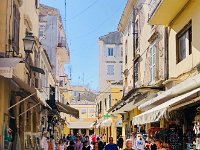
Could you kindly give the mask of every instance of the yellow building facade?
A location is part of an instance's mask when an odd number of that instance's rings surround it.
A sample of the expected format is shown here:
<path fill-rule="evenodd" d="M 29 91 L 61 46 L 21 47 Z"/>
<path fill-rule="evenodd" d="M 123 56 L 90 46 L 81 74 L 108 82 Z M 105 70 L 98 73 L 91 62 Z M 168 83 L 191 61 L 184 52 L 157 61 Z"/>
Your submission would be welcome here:
<path fill-rule="evenodd" d="M 28 100 L 12 108 L 8 108 L 23 99 L 30 94 L 27 94 L 33 90 L 30 87 L 27 82 L 29 81 L 33 74 L 30 73 L 25 63 L 18 64 L 24 59 L 21 59 L 26 57 L 24 50 L 23 40 L 22 39 L 26 36 L 26 32 L 32 32 L 35 37 L 36 44 L 33 51 L 33 54 L 31 54 L 29 60 L 35 60 L 35 56 L 38 51 L 39 46 L 37 42 L 38 32 L 39 27 L 38 24 L 38 12 L 39 2 L 34 0 L 29 1 L 25 1 L 19 0 L 9 1 L 3 0 L 0 7 L 1 26 L 0 33 L 1 31 L 0 46 L 1 63 L 0 70 L 1 89 L 0 87 L 1 102 L 0 103 L 2 107 L 0 117 L 0 146 L 2 149 L 5 148 L 5 140 L 7 140 L 4 133 L 8 128 L 12 128 L 12 133 L 20 132 L 16 130 L 19 129 L 22 133 L 20 136 L 22 144 L 21 149 L 24 149 L 25 141 L 24 137 L 25 123 L 25 119 L 22 113 L 27 109 L 38 103 L 29 97 L 27 97 Z M 36 112 L 36 109 L 32 109 L 31 112 L 33 115 L 29 116 L 31 120 L 35 121 L 39 118 Z M 37 132 L 37 130 L 31 123 L 33 121 L 30 121 L 31 126 L 29 128 L 31 132 Z M 11 66 L 8 64 L 15 63 Z M 27 86 L 26 90 L 23 85 Z M 24 87 L 25 91 L 19 89 L 23 89 Z M 34 62 L 32 65 L 36 65 Z M 12 123 L 14 120 L 15 124 Z M 33 80 L 32 84 L 33 86 Z"/>
<path fill-rule="evenodd" d="M 96 101 L 97 108 L 96 110 L 96 114 L 98 118 L 97 123 L 99 125 L 95 126 L 94 125 L 95 131 L 95 133 L 100 136 L 106 135 L 106 142 L 110 142 L 108 140 L 110 136 L 112 136 L 115 143 L 117 142 L 117 137 L 122 134 L 122 129 L 121 131 L 122 126 L 122 122 L 121 115 L 111 115 L 108 113 L 109 109 L 113 106 L 121 99 L 122 95 L 122 86 L 119 84 L 110 84 L 106 89 L 106 90 L 98 95 Z"/>

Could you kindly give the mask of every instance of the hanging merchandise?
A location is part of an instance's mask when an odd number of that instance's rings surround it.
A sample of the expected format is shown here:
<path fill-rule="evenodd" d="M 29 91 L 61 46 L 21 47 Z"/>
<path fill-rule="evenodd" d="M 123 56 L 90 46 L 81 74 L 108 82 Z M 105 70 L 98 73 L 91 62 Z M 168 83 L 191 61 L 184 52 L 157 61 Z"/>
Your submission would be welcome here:
<path fill-rule="evenodd" d="M 200 132 L 200 107 L 199 107 L 195 110 L 197 110 L 196 117 L 195 115 L 194 121 L 194 125 L 193 129 L 195 133 L 197 138 L 196 139 L 196 149 L 199 150 L 200 150 L 200 140 L 199 136 Z"/>
<path fill-rule="evenodd" d="M 197 113 L 194 119 L 194 126 L 193 131 L 194 129 L 195 134 L 198 134 L 196 135 L 200 134 L 200 109 L 198 106 L 197 111 Z"/>

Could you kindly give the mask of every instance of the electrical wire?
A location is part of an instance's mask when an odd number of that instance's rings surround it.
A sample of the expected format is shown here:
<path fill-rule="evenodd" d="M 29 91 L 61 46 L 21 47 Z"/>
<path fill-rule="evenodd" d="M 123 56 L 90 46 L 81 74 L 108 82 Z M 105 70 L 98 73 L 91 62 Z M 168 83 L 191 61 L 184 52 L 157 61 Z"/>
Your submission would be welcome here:
<path fill-rule="evenodd" d="M 68 19 L 66 20 L 69 21 L 73 20 L 80 16 L 93 6 L 99 1 L 97 0 L 92 3 L 87 7 L 75 15 Z"/>
<path fill-rule="evenodd" d="M 103 27 L 104 24 L 111 20 L 110 18 L 114 18 L 113 17 L 115 14 L 121 7 L 122 6 L 124 5 L 122 5 L 123 1 L 122 3 L 120 4 L 120 8 L 119 6 L 115 11 L 112 11 L 115 13 L 113 13 L 104 20 L 94 29 L 82 35 L 74 37 L 74 38 L 78 39 L 76 38 L 86 38 L 88 36 L 92 35 L 93 33 L 97 33 L 95 32 L 100 30 L 99 29 Z"/>

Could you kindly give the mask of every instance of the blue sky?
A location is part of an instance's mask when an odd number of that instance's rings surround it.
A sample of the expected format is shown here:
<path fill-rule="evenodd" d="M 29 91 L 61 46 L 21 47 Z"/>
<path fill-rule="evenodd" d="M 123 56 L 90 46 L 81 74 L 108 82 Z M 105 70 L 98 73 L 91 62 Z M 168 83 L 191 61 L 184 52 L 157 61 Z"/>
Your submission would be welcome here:
<path fill-rule="evenodd" d="M 70 50 L 71 60 L 70 64 L 66 66 L 67 73 L 69 74 L 71 67 L 71 75 L 72 81 L 71 79 L 73 85 L 86 85 L 95 90 L 98 90 L 99 70 L 99 59 L 98 55 L 99 53 L 98 38 L 103 35 L 117 30 L 117 27 L 123 11 L 127 0 L 66 0 L 66 28 L 67 38 Z M 60 10 L 63 22 L 65 18 L 65 0 L 40 0 L 41 3 L 57 8 Z"/>

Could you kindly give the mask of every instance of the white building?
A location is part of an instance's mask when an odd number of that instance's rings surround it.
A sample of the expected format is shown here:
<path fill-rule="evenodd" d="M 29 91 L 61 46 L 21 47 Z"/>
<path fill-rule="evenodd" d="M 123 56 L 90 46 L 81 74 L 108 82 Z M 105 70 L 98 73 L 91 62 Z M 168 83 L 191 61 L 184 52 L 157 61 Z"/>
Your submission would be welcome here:
<path fill-rule="evenodd" d="M 41 4 L 40 5 L 40 22 L 39 39 L 41 43 L 44 47 L 45 48 L 50 59 L 51 64 L 53 71 L 54 77 L 56 78 L 56 82 L 58 86 L 56 86 L 56 100 L 58 100 L 63 103 L 65 103 L 64 96 L 64 92 L 66 92 L 66 87 L 69 86 L 69 81 L 68 77 L 65 73 L 65 67 L 64 69 L 65 64 L 69 64 L 70 60 L 70 56 L 69 49 L 67 44 L 66 35 L 63 25 L 60 13 L 58 9 Z"/>
<path fill-rule="evenodd" d="M 108 34 L 100 37 L 98 42 L 99 44 L 99 89 L 101 92 L 103 91 L 108 87 L 109 83 L 114 83 L 122 81 L 122 74 L 123 70 L 122 66 L 123 54 L 122 46 L 121 35 L 119 32 L 112 32 Z"/>

